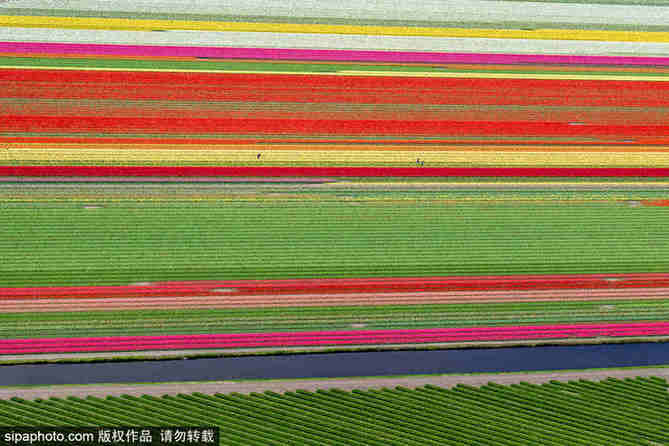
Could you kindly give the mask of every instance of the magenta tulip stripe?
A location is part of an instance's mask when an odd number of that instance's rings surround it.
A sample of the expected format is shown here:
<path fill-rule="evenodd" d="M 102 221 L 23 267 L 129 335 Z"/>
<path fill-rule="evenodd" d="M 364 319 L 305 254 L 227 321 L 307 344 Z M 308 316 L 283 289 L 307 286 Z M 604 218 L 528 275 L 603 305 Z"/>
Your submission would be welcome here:
<path fill-rule="evenodd" d="M 252 59 L 302 61 L 347 61 L 370 62 L 466 64 L 563 64 L 586 65 L 669 66 L 669 57 L 586 56 L 567 55 L 473 53 L 412 52 L 331 50 L 259 48 L 168 46 L 138 45 L 82 44 L 58 43 L 0 42 L 0 53 L 43 55 L 80 55 L 103 56 L 218 58 L 229 59 Z"/>
<path fill-rule="evenodd" d="M 578 338 L 669 336 L 669 321 L 644 323 L 608 324 L 575 324 L 532 326 L 460 328 L 409 330 L 370 330 L 256 333 L 234 334 L 147 336 L 72 338 L 14 339 L 0 341 L 0 354 L 14 354 L 76 352 L 133 351 L 146 350 L 205 349 L 271 347 L 308 346 L 318 346 L 423 343 L 500 341 Z"/>

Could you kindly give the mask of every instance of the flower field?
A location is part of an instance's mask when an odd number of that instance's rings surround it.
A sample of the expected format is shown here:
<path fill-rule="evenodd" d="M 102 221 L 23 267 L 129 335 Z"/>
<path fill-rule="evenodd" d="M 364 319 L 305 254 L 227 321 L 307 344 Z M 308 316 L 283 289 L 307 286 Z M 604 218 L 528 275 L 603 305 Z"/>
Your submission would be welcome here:
<path fill-rule="evenodd" d="M 575 344 L 624 344 L 586 347 L 605 354 L 618 348 L 624 364 L 640 364 L 643 347 L 664 353 L 669 332 L 669 0 L 426 0 L 421 2 L 289 0 L 176 1 L 0 0 L 0 388 L 0 426 L 218 426 L 224 445 L 551 445 L 654 446 L 669 444 L 669 394 L 664 369 L 602 370 L 588 376 L 603 380 L 558 382 L 534 353 L 537 349 L 556 360 L 554 343 L 568 355 L 584 354 Z M 323 382 L 310 352 L 326 352 L 358 374 L 360 364 L 341 352 L 362 350 L 378 366 L 379 350 L 418 350 L 486 347 L 500 365 L 504 347 L 526 345 L 533 358 L 513 370 L 540 370 L 545 378 L 509 380 L 477 386 L 385 376 L 387 387 Z M 163 393 L 165 383 L 139 393 L 126 383 L 107 391 L 109 364 L 79 364 L 113 361 L 135 373 L 146 358 L 217 356 L 241 365 L 240 355 L 280 357 L 297 369 L 296 351 L 312 392 L 270 381 L 187 383 L 189 367 L 212 367 L 206 358 L 158 364 L 177 365 L 151 381 L 172 381 L 179 391 Z M 55 383 L 55 369 L 97 388 L 19 388 L 16 384 Z M 444 362 L 453 352 L 432 351 Z"/>
<path fill-rule="evenodd" d="M 621 380 L 552 382 L 541 385 L 523 383 L 507 386 L 492 383 L 479 387 L 461 385 L 448 389 L 430 385 L 413 389 L 403 388 L 343 391 L 336 389 L 309 392 L 301 390 L 283 393 L 223 394 L 207 395 L 200 393 L 161 396 L 76 397 L 29 400 L 18 398 L 0 401 L 0 425 L 112 426 L 141 424 L 149 426 L 163 425 L 207 424 L 220 427 L 220 444 L 239 445 L 327 444 L 340 445 L 463 445 L 467 444 L 496 445 L 622 445 L 663 444 L 669 441 L 666 414 L 668 408 L 667 383 L 663 378 L 639 378 Z"/>
<path fill-rule="evenodd" d="M 345 150 L 311 150 L 305 153 L 301 150 L 289 150 L 264 147 L 263 166 L 390 166 L 403 167 L 422 157 L 432 167 L 461 166 L 524 166 L 529 165 L 567 167 L 595 166 L 610 167 L 642 167 L 669 168 L 669 153 L 609 152 L 578 152 L 552 153 L 545 150 L 538 152 L 513 150 L 506 153 L 500 150 L 475 152 L 454 150 L 431 153 L 422 147 L 412 151 L 386 150 Z M 56 159 L 64 163 L 99 165 L 117 164 L 122 165 L 172 165 L 176 164 L 195 165 L 240 166 L 257 167 L 258 149 L 242 150 L 235 149 L 215 150 L 165 150 L 155 149 L 145 150 L 136 148 L 120 152 L 119 147 L 112 149 L 66 148 L 40 147 L 36 148 L 9 149 L 3 159 L 12 164 L 50 164 Z"/>
<path fill-rule="evenodd" d="M 467 342 L 669 336 L 666 274 L 633 275 L 530 276 L 435 278 L 284 280 L 188 283 L 135 285 L 126 287 L 3 288 L 0 304 L 0 351 L 6 354 L 65 352 L 225 348 L 358 345 L 375 344 Z"/>
<path fill-rule="evenodd" d="M 423 167 L 419 168 L 409 167 L 364 167 L 348 166 L 314 167 L 310 166 L 300 167 L 285 167 L 281 166 L 269 167 L 236 166 L 232 167 L 218 166 L 146 166 L 102 165 L 98 166 L 76 165 L 39 165 L 16 166 L 14 165 L 0 166 L 0 176 L 11 177 L 78 177 L 95 176 L 119 177 L 193 176 L 216 177 L 378 177 L 388 178 L 397 177 L 407 178 L 414 177 L 430 178 L 455 176 L 464 177 L 615 177 L 654 178 L 669 176 L 669 168 L 657 167 L 640 168 L 636 167 L 599 167 L 595 169 L 588 167 Z"/>
<path fill-rule="evenodd" d="M 381 330 L 498 327 L 535 325 L 539 324 L 630 323 L 655 321 L 662 322 L 669 318 L 669 308 L 662 296 L 652 295 L 645 300 L 642 295 L 627 296 L 629 300 L 599 300 L 582 291 L 574 297 L 561 296 L 550 301 L 541 301 L 539 296 L 529 296 L 523 301 L 513 301 L 513 295 L 505 294 L 495 301 L 481 302 L 464 294 L 458 303 L 426 303 L 419 297 L 413 300 L 388 301 L 381 295 L 370 293 L 365 295 L 364 302 L 343 298 L 337 302 L 323 301 L 312 294 L 310 302 L 292 302 L 286 305 L 275 295 L 260 307 L 253 307 L 253 303 L 242 300 L 221 303 L 211 298 L 194 303 L 189 299 L 133 299 L 132 305 L 109 298 L 106 302 L 72 301 L 54 307 L 48 303 L 23 302 L 14 306 L 2 305 L 0 339 L 55 337 L 92 337 L 132 335 L 231 334 L 256 333 L 361 330 Z"/>
<path fill-rule="evenodd" d="M 77 184 L 6 189 L 1 208 L 17 243 L 4 264 L 0 295 L 0 351 L 4 354 L 162 350 L 308 347 L 578 339 L 667 337 L 669 278 L 663 270 L 665 228 L 663 215 L 667 207 L 647 205 L 666 195 L 661 182 L 595 182 L 592 190 L 559 191 L 570 183 L 498 183 L 489 191 L 472 189 L 467 183 L 303 183 L 297 187 L 282 183 L 222 185 Z M 493 190 L 505 184 L 508 191 Z"/>
<path fill-rule="evenodd" d="M 135 45 L 31 41 L 15 39 L 0 43 L 0 85 L 12 94 L 0 100 L 0 165 L 5 175 L 63 175 L 81 175 L 83 171 L 72 167 L 94 166 L 97 175 L 106 175 L 100 166 L 154 168 L 124 171 L 145 175 L 380 176 L 519 175 L 667 176 L 667 57 L 593 55 L 464 53 L 448 51 L 394 51 L 341 49 L 269 48 L 231 46 Z M 476 30 L 428 28 L 422 38 L 436 38 L 435 29 L 465 38 L 515 35 L 509 40 L 548 40 L 549 30 Z M 81 36 L 100 26 L 117 33 L 116 20 L 126 23 L 121 29 L 141 29 L 153 20 L 50 17 L 69 29 L 78 29 Z M 260 23 L 223 22 L 222 34 L 249 28 L 286 37 L 287 29 L 327 29 L 339 36 L 356 33 L 341 25 L 275 24 L 278 30 L 270 31 Z M 666 32 L 586 31 L 579 39 L 572 28 L 568 40 L 596 40 L 615 35 L 618 43 L 629 41 L 666 42 Z M 0 22 L 19 29 L 34 21 L 37 25 L 25 37 L 45 26 L 44 17 L 8 15 Z M 383 28 L 381 35 L 404 35 L 405 28 L 381 27 L 367 28 L 370 37 Z M 172 21 L 169 26 L 206 27 L 217 22 Z M 555 36 L 568 37 L 560 30 Z"/>

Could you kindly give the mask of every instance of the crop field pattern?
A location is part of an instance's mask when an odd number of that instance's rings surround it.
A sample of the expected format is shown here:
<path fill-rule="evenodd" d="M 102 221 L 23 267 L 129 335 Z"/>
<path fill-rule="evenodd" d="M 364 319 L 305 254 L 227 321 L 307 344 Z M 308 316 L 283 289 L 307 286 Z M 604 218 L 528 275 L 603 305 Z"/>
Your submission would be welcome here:
<path fill-rule="evenodd" d="M 361 10 L 346 2 L 326 7 L 258 3 L 219 5 L 208 1 L 188 9 L 170 0 L 141 3 L 66 2 L 56 7 L 42 0 L 0 4 L 0 222 L 4 229 L 0 245 L 1 352 L 146 350 L 151 346 L 294 345 L 524 339 L 648 337 L 669 335 L 665 300 L 669 287 L 668 209 L 669 191 L 669 27 L 656 16 L 667 4 L 642 2 L 599 4 L 543 2 L 526 9 L 520 2 L 463 3 L 447 14 L 429 2 L 417 10 L 398 5 Z"/>
<path fill-rule="evenodd" d="M 361 197 L 361 203 L 327 195 L 331 202 L 305 198 L 289 201 L 267 198 L 255 202 L 175 200 L 156 202 L 138 200 L 122 202 L 96 202 L 100 207 L 87 210 L 86 200 L 2 203 L 2 223 L 13 227 L 4 237 L 16 248 L 0 267 L 4 286 L 67 285 L 113 285 L 170 280 L 260 279 L 338 277 L 514 274 L 664 272 L 667 268 L 669 245 L 657 241 L 667 239 L 669 209 L 661 206 L 630 207 L 616 202 L 573 203 L 512 201 L 508 202 L 441 203 L 450 197 L 437 198 L 415 193 L 404 197 L 386 193 L 378 197 Z"/>
<path fill-rule="evenodd" d="M 666 413 L 669 408 L 666 381 L 657 377 L 621 380 L 552 382 L 541 385 L 524 383 L 505 386 L 492 383 L 481 387 L 461 385 L 448 389 L 430 385 L 413 389 L 403 387 L 346 391 L 335 389 L 310 392 L 302 390 L 280 393 L 269 391 L 244 395 L 235 393 L 207 395 L 201 393 L 155 396 L 70 397 L 29 400 L 18 398 L 0 401 L 0 425 L 112 426 L 141 424 L 149 426 L 185 423 L 219 426 L 221 445 L 277 445 L 293 444 L 316 445 L 536 445 L 643 445 L 666 444 L 669 440 Z"/>
<path fill-rule="evenodd" d="M 204 356 L 271 360 L 299 353 L 307 365 L 314 351 L 344 359 L 344 351 L 379 357 L 379 350 L 433 350 L 447 361 L 448 349 L 487 348 L 497 356 L 513 347 L 582 351 L 575 344 L 645 344 L 665 348 L 669 336 L 669 0 L 426 0 L 421 2 L 326 0 L 232 0 L 228 1 L 128 0 L 0 0 L 0 387 L 0 426 L 218 426 L 224 445 L 603 445 L 655 446 L 669 444 L 669 394 L 664 369 L 603 370 L 571 380 L 531 379 L 529 372 L 511 381 L 423 381 L 414 375 L 384 386 L 327 383 L 317 376 L 305 388 L 297 381 L 185 382 L 184 375 L 172 376 L 177 393 L 160 384 L 146 394 L 109 389 L 91 377 L 86 388 L 3 387 L 18 367 L 83 366 L 66 362 L 117 362 L 135 372 L 144 360 L 178 357 L 184 370 Z"/>

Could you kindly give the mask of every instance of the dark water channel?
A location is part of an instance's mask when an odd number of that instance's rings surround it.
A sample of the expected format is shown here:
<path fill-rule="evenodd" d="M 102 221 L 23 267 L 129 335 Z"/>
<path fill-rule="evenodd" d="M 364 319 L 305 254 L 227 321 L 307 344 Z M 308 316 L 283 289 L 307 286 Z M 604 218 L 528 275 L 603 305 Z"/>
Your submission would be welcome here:
<path fill-rule="evenodd" d="M 18 365 L 0 366 L 0 385 L 29 385 L 193 381 L 274 378 L 344 377 L 384 375 L 487 372 L 528 371 L 658 365 L 669 364 L 669 343 L 637 343 L 633 344 L 612 344 L 573 346 L 553 346 L 415 351 L 364 352 L 212 358 L 181 360 Z"/>

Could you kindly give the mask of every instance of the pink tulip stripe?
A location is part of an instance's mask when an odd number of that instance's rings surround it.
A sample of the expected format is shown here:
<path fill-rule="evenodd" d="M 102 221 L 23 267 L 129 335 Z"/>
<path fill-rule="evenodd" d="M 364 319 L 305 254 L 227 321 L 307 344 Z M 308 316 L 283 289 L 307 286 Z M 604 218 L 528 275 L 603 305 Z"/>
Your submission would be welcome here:
<path fill-rule="evenodd" d="M 577 338 L 656 336 L 669 335 L 669 322 L 642 322 L 638 323 L 570 324 L 531 326 L 452 328 L 409 330 L 368 330 L 260 333 L 148 336 L 103 337 L 87 338 L 56 338 L 0 340 L 0 354 L 52 353 L 57 352 L 90 352 L 188 349 L 210 349 L 270 347 L 348 345 L 490 341 Z"/>
<path fill-rule="evenodd" d="M 592 65 L 669 66 L 669 57 L 590 56 L 523 54 L 413 52 L 399 51 L 368 51 L 256 48 L 130 45 L 64 43 L 0 42 L 0 53 L 13 54 L 58 55 L 62 56 L 73 55 L 143 57 L 178 57 L 236 59 L 283 60 L 302 61 L 353 61 L 373 63 L 428 63 L 451 64 L 547 64 Z"/>

